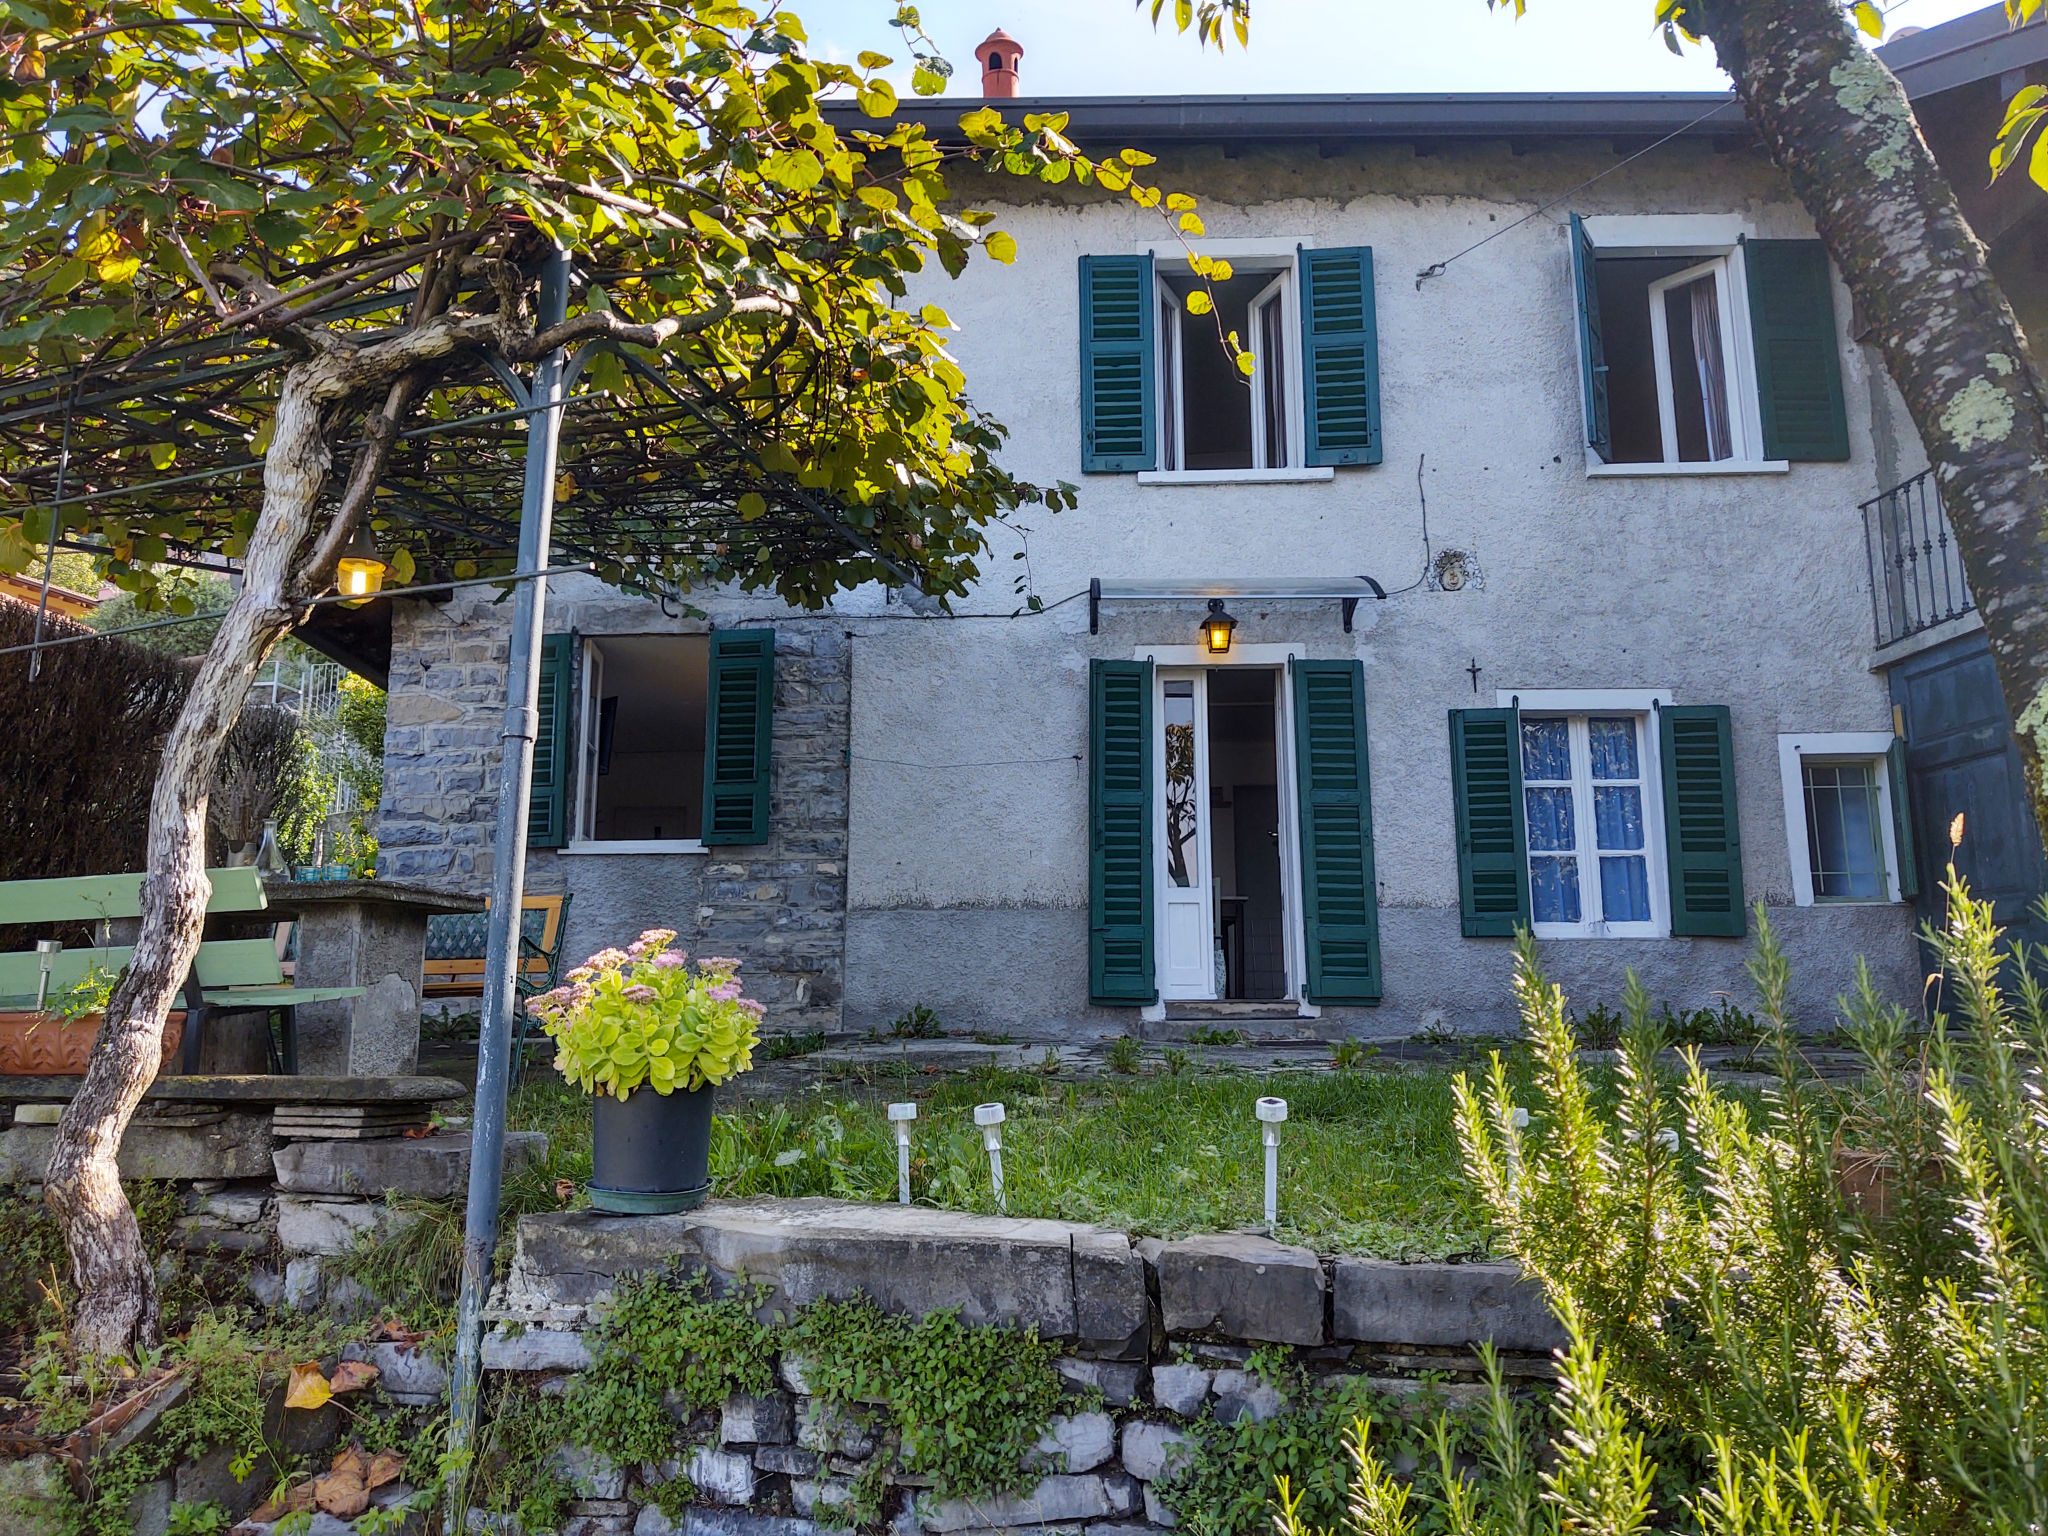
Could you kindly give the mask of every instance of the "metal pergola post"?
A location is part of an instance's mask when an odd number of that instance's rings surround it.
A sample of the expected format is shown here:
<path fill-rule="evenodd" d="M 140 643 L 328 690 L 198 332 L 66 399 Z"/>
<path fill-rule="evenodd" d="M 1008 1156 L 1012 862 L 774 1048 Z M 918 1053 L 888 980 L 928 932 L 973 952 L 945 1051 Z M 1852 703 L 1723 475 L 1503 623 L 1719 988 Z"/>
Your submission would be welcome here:
<path fill-rule="evenodd" d="M 540 574 L 515 588 L 506 684 L 506 704 L 493 845 L 492 887 L 458 1307 L 450 1447 L 458 1453 L 473 1444 L 478 1407 L 482 1319 L 497 1241 L 520 930 L 546 578 Z M 559 347 L 539 360 L 521 405 L 530 408 L 517 569 L 540 572 L 548 565 L 566 357 Z M 558 248 L 542 272 L 536 328 L 546 330 L 567 318 L 569 255 Z"/>

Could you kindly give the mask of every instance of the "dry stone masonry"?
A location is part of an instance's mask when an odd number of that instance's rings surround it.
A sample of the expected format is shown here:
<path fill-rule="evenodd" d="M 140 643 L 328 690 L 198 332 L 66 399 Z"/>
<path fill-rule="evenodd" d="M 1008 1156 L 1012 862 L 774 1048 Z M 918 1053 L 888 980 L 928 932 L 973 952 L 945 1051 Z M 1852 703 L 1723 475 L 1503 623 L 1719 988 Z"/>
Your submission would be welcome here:
<path fill-rule="evenodd" d="M 1191 1449 L 1191 1420 L 1271 1419 L 1288 1399 L 1253 1368 L 1256 1349 L 1286 1344 L 1316 1376 L 1362 1375 L 1391 1396 L 1422 1392 L 1421 1374 L 1472 1377 L 1477 1343 L 1491 1340 L 1516 1375 L 1545 1376 L 1563 1335 L 1536 1286 L 1507 1264 L 1399 1264 L 1321 1255 L 1248 1232 L 1160 1242 L 1081 1224 L 805 1199 L 741 1201 L 668 1217 L 615 1217 L 579 1211 L 522 1219 L 510 1273 L 494 1297 L 485 1368 L 525 1374 L 554 1391 L 591 1360 L 581 1335 L 605 1309 L 619 1277 L 678 1264 L 728 1286 L 743 1281 L 768 1288 L 763 1312 L 864 1293 L 886 1311 L 915 1317 L 950 1307 L 967 1323 L 1028 1326 L 1066 1346 L 1056 1368 L 1075 1395 L 1100 1399 L 1053 1419 L 1035 1449 L 1034 1479 L 1015 1495 L 946 1501 L 899 1475 L 890 1536 L 1147 1536 L 1178 1522 L 1163 1489 Z M 565 1456 L 558 1470 L 578 1489 L 568 1536 L 831 1536 L 842 1530 L 853 1483 L 882 1451 L 872 1425 L 811 1395 L 802 1358 L 783 1355 L 772 1394 L 735 1397 L 679 1427 L 701 1442 L 663 1466 L 622 1467 L 583 1451 Z M 663 1513 L 652 1490 L 679 1474 L 690 1476 L 698 1501 L 679 1514 Z M 1475 1391 L 1455 1381 L 1429 1389 L 1455 1400 Z"/>

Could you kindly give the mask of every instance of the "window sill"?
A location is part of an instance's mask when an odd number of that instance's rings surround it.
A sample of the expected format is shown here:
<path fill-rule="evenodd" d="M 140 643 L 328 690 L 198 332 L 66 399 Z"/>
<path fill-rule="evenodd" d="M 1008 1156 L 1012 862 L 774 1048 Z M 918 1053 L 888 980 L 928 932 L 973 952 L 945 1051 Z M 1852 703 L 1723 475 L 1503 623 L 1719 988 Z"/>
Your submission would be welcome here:
<path fill-rule="evenodd" d="M 1646 463 L 1607 463 L 1589 455 L 1586 472 L 1589 478 L 1694 477 L 1754 475 L 1781 475 L 1789 472 L 1790 460 L 1763 461 L 1731 460 L 1714 462 Z"/>
<path fill-rule="evenodd" d="M 708 852 L 707 846 L 698 840 L 595 840 L 573 841 L 560 851 L 568 855 L 701 854 Z"/>
<path fill-rule="evenodd" d="M 1324 466 L 1287 469 L 1245 469 L 1186 471 L 1139 471 L 1136 476 L 1138 484 L 1148 486 L 1173 486 L 1233 484 L 1301 483 L 1334 480 L 1334 467 Z"/>
<path fill-rule="evenodd" d="M 1559 925 L 1536 923 L 1532 925 L 1534 937 L 1542 941 L 1565 940 L 1663 940 L 1671 937 L 1669 930 L 1660 926 L 1642 925 L 1615 925 L 1593 930 L 1581 925 Z"/>

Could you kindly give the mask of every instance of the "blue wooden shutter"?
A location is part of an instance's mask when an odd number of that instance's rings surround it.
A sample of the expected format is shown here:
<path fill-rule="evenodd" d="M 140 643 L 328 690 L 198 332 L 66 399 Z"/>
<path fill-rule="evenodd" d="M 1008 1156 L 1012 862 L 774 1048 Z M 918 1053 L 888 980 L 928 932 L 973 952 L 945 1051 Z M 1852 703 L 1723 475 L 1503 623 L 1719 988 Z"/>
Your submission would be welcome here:
<path fill-rule="evenodd" d="M 1612 459 L 1608 367 L 1604 353 L 1604 342 L 1596 278 L 1595 251 L 1579 214 L 1570 215 L 1573 278 L 1579 329 L 1582 393 L 1587 444 L 1604 462 Z"/>
<path fill-rule="evenodd" d="M 715 631 L 710 637 L 709 675 L 701 840 L 707 844 L 754 844 L 768 840 L 775 636 L 773 629 Z"/>
<path fill-rule="evenodd" d="M 1746 931 L 1738 810 L 1735 789 L 1729 709 L 1724 706 L 1666 706 L 1659 711 L 1660 745 L 1673 935 L 1739 937 Z"/>
<path fill-rule="evenodd" d="M 1746 240 L 1743 249 L 1766 460 L 1843 461 L 1850 457 L 1829 260 L 1819 240 Z"/>
<path fill-rule="evenodd" d="M 1084 256 L 1080 258 L 1080 311 L 1082 467 L 1085 472 L 1131 472 L 1155 468 L 1157 430 L 1154 388 L 1154 324 L 1155 294 L 1150 254 L 1141 256 Z"/>
<path fill-rule="evenodd" d="M 542 638 L 529 805 L 528 848 L 560 848 L 567 844 L 566 805 L 567 770 L 571 756 L 569 699 L 572 691 L 573 636 L 553 633 Z"/>
<path fill-rule="evenodd" d="M 1888 750 L 1887 765 L 1901 898 L 1909 901 L 1917 898 L 1921 891 L 1914 820 L 1912 810 L 1904 740 L 1895 737 Z"/>
<path fill-rule="evenodd" d="M 1503 937 L 1531 923 L 1531 910 L 1523 796 L 1518 709 L 1459 709 L 1449 712 L 1462 931 L 1466 937 Z"/>
<path fill-rule="evenodd" d="M 1151 662 L 1097 660 L 1090 663 L 1090 993 L 1093 1004 L 1112 1006 L 1144 1005 L 1155 1001 L 1152 834 L 1153 670 Z"/>
<path fill-rule="evenodd" d="M 1296 764 L 1301 824 L 1303 904 L 1307 945 L 1306 996 L 1317 1004 L 1377 1004 L 1382 996 L 1366 721 L 1362 664 L 1356 661 L 1296 659 L 1290 663 L 1294 696 Z"/>
<path fill-rule="evenodd" d="M 1306 465 L 1317 466 L 1376 464 L 1382 460 L 1379 381 L 1372 253 L 1369 247 L 1316 250 L 1298 248 L 1301 299 Z"/>

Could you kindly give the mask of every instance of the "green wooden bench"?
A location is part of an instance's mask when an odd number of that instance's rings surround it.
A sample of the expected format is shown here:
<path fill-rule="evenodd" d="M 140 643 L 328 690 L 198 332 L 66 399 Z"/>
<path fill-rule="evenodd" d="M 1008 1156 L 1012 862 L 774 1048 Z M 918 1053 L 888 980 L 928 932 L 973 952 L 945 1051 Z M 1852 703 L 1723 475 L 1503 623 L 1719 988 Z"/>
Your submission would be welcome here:
<path fill-rule="evenodd" d="M 258 1010 L 282 1020 L 282 1042 L 270 1041 L 272 1062 L 288 1075 L 296 1072 L 295 1008 L 302 1005 L 363 996 L 362 987 L 299 988 L 286 981 L 273 938 L 202 941 L 184 985 L 186 1023 L 180 1071 L 187 1076 L 197 1072 L 205 1023 L 212 1012 Z M 74 923 L 139 917 L 143 875 L 121 875 L 0 882 L 0 924 Z M 74 986 L 95 970 L 119 973 L 132 959 L 132 947 L 105 944 L 89 948 L 68 948 L 48 957 L 50 996 Z M 268 905 L 258 872 L 251 867 L 208 871 L 212 892 L 206 909 L 209 914 L 257 913 Z M 46 956 L 34 952 L 0 953 L 0 1006 L 34 1005 L 39 995 Z"/>

